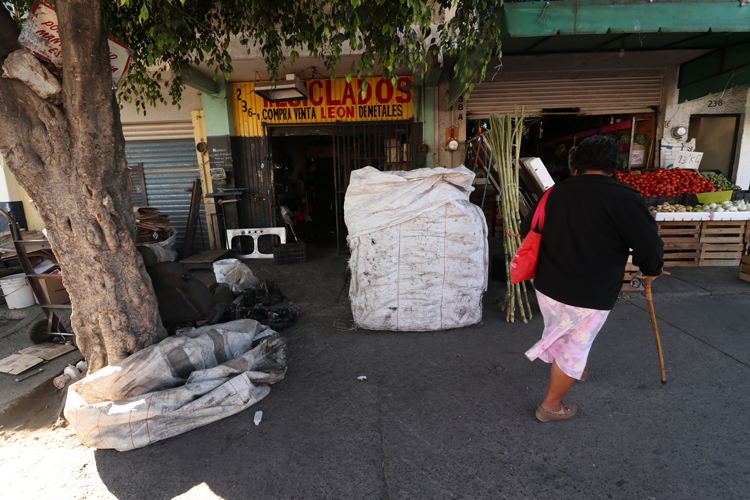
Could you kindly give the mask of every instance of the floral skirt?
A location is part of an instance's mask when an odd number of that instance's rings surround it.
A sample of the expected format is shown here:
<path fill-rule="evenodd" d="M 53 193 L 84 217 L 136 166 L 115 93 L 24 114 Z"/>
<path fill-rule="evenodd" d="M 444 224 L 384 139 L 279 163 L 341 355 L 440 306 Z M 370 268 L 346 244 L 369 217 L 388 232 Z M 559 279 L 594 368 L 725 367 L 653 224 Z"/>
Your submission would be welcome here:
<path fill-rule="evenodd" d="M 538 358 L 548 363 L 555 361 L 560 369 L 569 376 L 576 379 L 580 379 L 587 362 L 589 351 L 596 336 L 606 321 L 610 311 L 583 308 L 567 305 L 557 301 L 537 291 L 537 297 L 545 325 L 542 339 L 524 354 L 531 360 Z"/>

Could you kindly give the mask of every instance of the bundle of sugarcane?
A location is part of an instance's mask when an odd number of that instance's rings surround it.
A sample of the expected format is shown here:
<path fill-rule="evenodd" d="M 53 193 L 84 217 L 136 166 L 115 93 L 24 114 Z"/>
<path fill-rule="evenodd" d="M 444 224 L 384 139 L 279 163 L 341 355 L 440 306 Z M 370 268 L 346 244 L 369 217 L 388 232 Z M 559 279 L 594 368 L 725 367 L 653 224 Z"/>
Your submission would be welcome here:
<path fill-rule="evenodd" d="M 506 319 L 509 323 L 514 321 L 515 310 L 517 305 L 519 309 L 522 321 L 526 323 L 532 316 L 525 282 L 515 285 L 511 283 L 510 264 L 522 241 L 519 233 L 520 223 L 519 198 L 519 177 L 520 149 L 523 132 L 524 108 L 516 108 L 514 116 L 509 114 L 504 116 L 494 114 L 490 115 L 490 129 L 487 134 L 486 139 L 495 159 L 501 192 L 501 198 L 503 221 L 503 232 L 507 286 L 507 290 L 503 308 L 506 312 Z"/>

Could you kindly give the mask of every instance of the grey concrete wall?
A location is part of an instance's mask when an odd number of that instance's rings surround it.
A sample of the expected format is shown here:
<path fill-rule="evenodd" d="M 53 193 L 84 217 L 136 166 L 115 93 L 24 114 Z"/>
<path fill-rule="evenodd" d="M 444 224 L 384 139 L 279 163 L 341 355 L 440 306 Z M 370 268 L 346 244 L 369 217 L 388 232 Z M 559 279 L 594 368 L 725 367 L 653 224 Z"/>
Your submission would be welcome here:
<path fill-rule="evenodd" d="M 131 103 L 123 102 L 123 107 L 121 110 L 121 120 L 122 124 L 155 122 L 192 121 L 191 111 L 204 109 L 201 97 L 201 92 L 191 87 L 186 87 L 183 92 L 182 99 L 180 103 L 180 107 L 169 104 L 167 105 L 159 104 L 155 107 L 148 106 L 145 111 L 145 117 L 143 109 L 139 113 L 135 105 Z M 165 99 L 168 103 L 172 103 L 172 98 L 165 92 L 163 92 Z"/>
<path fill-rule="evenodd" d="M 678 93 L 677 82 L 679 67 L 668 67 L 664 81 L 664 94 L 662 112 L 659 118 L 659 138 L 671 138 L 672 127 L 683 126 L 689 129 L 690 115 L 709 115 L 734 114 L 739 115 L 739 131 L 735 154 L 733 182 L 746 189 L 750 183 L 750 120 L 747 115 L 750 111 L 750 85 L 727 88 L 724 92 L 707 96 L 703 98 L 678 104 Z M 688 137 L 692 137 L 689 130 Z"/>

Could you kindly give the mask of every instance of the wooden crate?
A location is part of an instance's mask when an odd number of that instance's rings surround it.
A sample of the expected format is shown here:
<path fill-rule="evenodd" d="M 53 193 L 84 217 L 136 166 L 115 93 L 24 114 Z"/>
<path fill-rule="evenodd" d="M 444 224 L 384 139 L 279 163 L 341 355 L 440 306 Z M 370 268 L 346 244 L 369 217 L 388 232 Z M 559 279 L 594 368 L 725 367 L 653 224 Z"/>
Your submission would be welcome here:
<path fill-rule="evenodd" d="M 740 267 L 740 271 L 739 278 L 745 281 L 750 282 L 750 256 L 742 256 Z"/>
<path fill-rule="evenodd" d="M 700 240 L 702 246 L 699 266 L 738 266 L 745 249 L 744 239 L 747 227 L 747 221 L 729 221 L 706 221 L 702 224 Z"/>
<path fill-rule="evenodd" d="M 748 221 L 746 225 L 743 242 L 744 244 L 745 249 L 744 254 L 746 255 L 750 255 L 750 221 Z"/>
<path fill-rule="evenodd" d="M 702 243 L 700 242 L 702 227 L 702 221 L 663 221 L 658 223 L 660 236 L 664 242 L 664 253 L 665 267 L 696 267 L 699 265 Z"/>
<path fill-rule="evenodd" d="M 704 243 L 701 248 L 700 267 L 738 266 L 743 255 L 744 248 L 742 243 L 726 244 L 722 244 Z"/>
<path fill-rule="evenodd" d="M 704 221 L 702 224 L 700 239 L 700 243 L 721 244 L 742 244 L 746 230 L 747 221 Z"/>

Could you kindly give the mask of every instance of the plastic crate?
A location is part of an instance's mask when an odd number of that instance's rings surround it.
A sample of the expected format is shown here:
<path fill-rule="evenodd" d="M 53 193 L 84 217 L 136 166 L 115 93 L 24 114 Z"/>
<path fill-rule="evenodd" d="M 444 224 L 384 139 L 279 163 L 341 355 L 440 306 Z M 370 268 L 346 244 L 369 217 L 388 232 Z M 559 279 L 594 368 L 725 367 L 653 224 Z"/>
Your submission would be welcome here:
<path fill-rule="evenodd" d="M 283 244 L 273 244 L 273 253 L 274 263 L 277 265 L 306 262 L 306 244 L 302 241 L 298 242 Z"/>
<path fill-rule="evenodd" d="M 740 200 L 750 201 L 750 191 L 742 190 L 735 190 L 732 194 L 731 200 L 733 201 Z"/>
<path fill-rule="evenodd" d="M 679 204 L 685 204 L 685 195 L 681 195 L 665 197 L 660 197 L 644 196 L 640 196 L 647 206 L 655 206 L 660 205 L 666 202 L 672 205 Z"/>
<path fill-rule="evenodd" d="M 734 191 L 714 191 L 716 192 L 700 193 L 694 195 L 699 203 L 703 204 L 708 203 L 718 203 L 731 200 Z"/>

